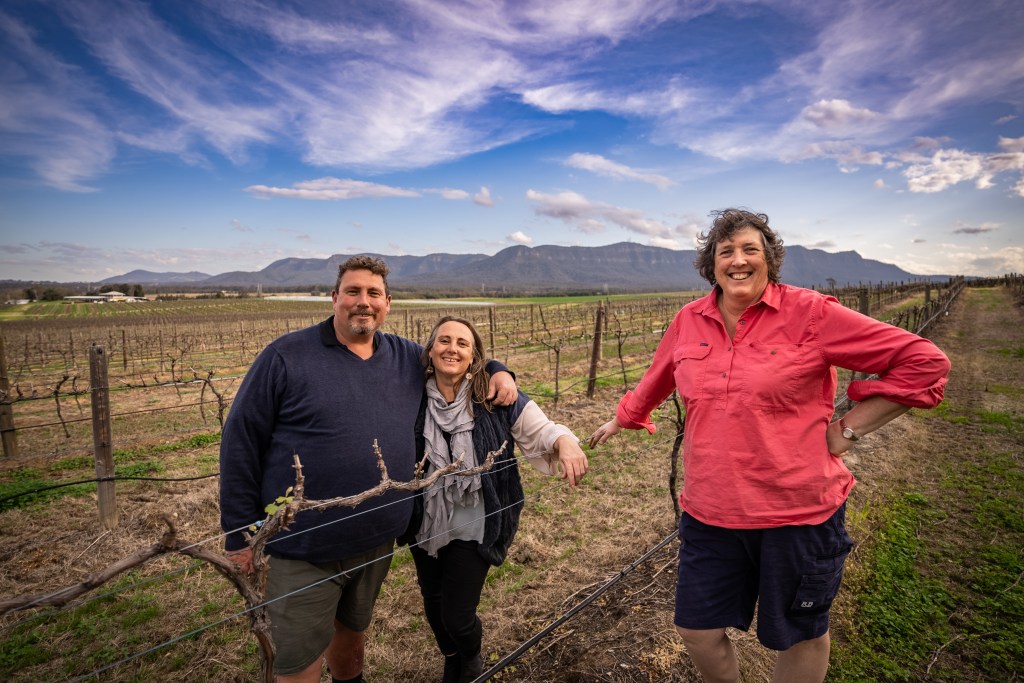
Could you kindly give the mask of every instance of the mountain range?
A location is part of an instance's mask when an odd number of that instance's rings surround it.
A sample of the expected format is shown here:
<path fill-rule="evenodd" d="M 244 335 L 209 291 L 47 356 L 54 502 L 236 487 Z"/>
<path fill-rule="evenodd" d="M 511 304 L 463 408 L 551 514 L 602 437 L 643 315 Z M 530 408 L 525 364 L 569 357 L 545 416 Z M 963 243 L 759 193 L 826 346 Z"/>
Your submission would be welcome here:
<path fill-rule="evenodd" d="M 377 254 L 391 267 L 390 287 L 415 292 L 428 291 L 454 293 L 478 292 L 537 293 L 603 291 L 607 292 L 676 291 L 707 287 L 694 268 L 695 250 L 674 250 L 625 242 L 600 247 L 512 246 L 493 255 L 436 253 L 424 256 L 392 256 Z M 203 273 L 160 273 L 138 270 L 104 280 L 100 284 L 128 283 L 153 286 L 186 285 L 192 288 L 245 288 L 284 289 L 333 288 L 338 266 L 351 254 L 338 254 L 322 259 L 284 258 L 256 272 L 234 271 L 211 276 Z M 855 251 L 832 253 L 800 246 L 788 246 L 781 274 L 784 283 L 810 287 L 834 284 L 839 287 L 853 284 L 945 279 L 949 276 L 917 276 L 891 264 L 863 258 Z"/>

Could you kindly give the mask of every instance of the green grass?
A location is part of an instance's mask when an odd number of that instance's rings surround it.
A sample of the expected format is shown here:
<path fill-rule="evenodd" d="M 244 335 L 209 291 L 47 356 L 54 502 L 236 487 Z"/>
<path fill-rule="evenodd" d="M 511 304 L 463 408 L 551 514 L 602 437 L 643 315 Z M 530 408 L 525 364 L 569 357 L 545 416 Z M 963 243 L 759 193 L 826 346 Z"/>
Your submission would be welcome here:
<path fill-rule="evenodd" d="M 86 456 L 77 456 L 56 461 L 43 470 L 30 467 L 17 468 L 4 473 L 0 479 L 0 510 L 14 509 L 36 505 L 64 497 L 89 495 L 96 491 L 96 483 L 77 484 L 44 490 L 48 487 L 68 482 L 95 478 L 94 458 Z M 175 442 L 152 445 L 135 449 L 116 450 L 113 454 L 116 477 L 139 477 L 162 476 L 174 463 L 166 459 L 166 454 L 194 450 L 219 443 L 220 432 L 196 434 Z M 198 458 L 189 458 L 188 465 L 216 471 L 219 462 L 216 455 L 205 455 Z M 58 473 L 62 476 L 56 480 L 46 475 Z"/>
<path fill-rule="evenodd" d="M 175 581 L 138 584 L 148 577 L 139 570 L 131 570 L 104 586 L 102 596 L 95 596 L 73 610 L 45 612 L 6 629 L 0 656 L 0 680 L 9 680 L 15 677 L 25 681 L 30 668 L 56 660 L 62 661 L 61 670 L 42 680 L 66 680 L 113 664 L 131 653 L 141 652 L 159 643 L 168 636 L 195 630 L 236 612 L 242 607 L 236 596 L 217 582 L 198 587 L 200 601 L 194 608 L 183 611 L 163 601 L 162 592 L 173 588 Z M 161 680 L 167 672 L 183 668 L 191 663 L 168 649 L 158 649 L 141 657 L 127 667 L 118 667 L 116 680 Z M 234 642 L 238 635 L 229 629 L 218 627 L 202 636 Z M 68 643 L 75 643 L 76 651 L 73 657 L 63 656 Z M 216 680 L 216 673 L 212 671 L 210 680 Z"/>
<path fill-rule="evenodd" d="M 1024 474 L 1017 453 L 985 453 L 974 461 L 951 461 L 936 494 L 908 491 L 865 515 L 879 526 L 862 552 L 861 565 L 848 574 L 854 605 L 850 622 L 854 631 L 835 647 L 829 680 L 843 683 L 856 681 L 963 680 L 964 671 L 986 672 L 989 680 L 1009 680 L 1024 667 L 1024 523 Z"/>

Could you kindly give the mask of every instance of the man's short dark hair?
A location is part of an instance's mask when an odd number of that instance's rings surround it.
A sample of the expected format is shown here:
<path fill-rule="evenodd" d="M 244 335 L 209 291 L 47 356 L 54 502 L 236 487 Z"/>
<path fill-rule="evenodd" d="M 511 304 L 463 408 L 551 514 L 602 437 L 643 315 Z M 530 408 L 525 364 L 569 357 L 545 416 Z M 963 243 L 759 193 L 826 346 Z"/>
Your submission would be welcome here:
<path fill-rule="evenodd" d="M 730 239 L 738 232 L 748 227 L 758 230 L 762 235 L 769 280 L 776 283 L 780 282 L 781 269 L 785 254 L 782 238 L 768 225 L 768 216 L 763 213 L 755 213 L 742 209 L 728 208 L 710 213 L 713 218 L 712 226 L 707 233 L 698 236 L 698 249 L 694 265 L 700 275 L 713 286 L 716 284 L 715 271 L 715 248 L 718 243 Z"/>
<path fill-rule="evenodd" d="M 390 297 L 390 292 L 387 278 L 390 271 L 388 266 L 384 260 L 376 257 L 365 255 L 357 255 L 349 258 L 339 265 L 336 283 L 333 291 L 338 292 L 340 288 L 341 280 L 345 272 L 352 270 L 367 270 L 374 274 L 381 276 L 384 286 L 386 295 Z"/>

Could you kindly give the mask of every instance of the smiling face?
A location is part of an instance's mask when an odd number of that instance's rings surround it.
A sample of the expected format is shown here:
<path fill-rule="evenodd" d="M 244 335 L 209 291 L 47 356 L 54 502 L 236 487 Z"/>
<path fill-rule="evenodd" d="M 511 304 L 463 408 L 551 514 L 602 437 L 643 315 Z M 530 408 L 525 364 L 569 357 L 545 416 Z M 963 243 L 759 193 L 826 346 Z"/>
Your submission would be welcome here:
<path fill-rule="evenodd" d="M 335 313 L 334 326 L 339 341 L 346 344 L 365 343 L 372 338 L 374 332 L 382 326 L 390 307 L 390 297 L 387 293 L 382 277 L 368 270 L 359 269 L 346 271 L 339 282 L 338 289 L 332 293 L 333 308 Z"/>
<path fill-rule="evenodd" d="M 714 270 L 716 281 L 722 291 L 726 303 L 733 307 L 745 307 L 759 300 L 769 281 L 768 265 L 766 260 L 763 237 L 756 228 L 747 227 L 735 232 L 731 238 L 715 243 Z"/>
<path fill-rule="evenodd" d="M 448 321 L 439 326 L 434 340 L 429 351 L 429 356 L 439 383 L 443 383 L 454 386 L 464 379 L 474 357 L 474 338 L 471 330 L 464 324 L 454 321 Z"/>

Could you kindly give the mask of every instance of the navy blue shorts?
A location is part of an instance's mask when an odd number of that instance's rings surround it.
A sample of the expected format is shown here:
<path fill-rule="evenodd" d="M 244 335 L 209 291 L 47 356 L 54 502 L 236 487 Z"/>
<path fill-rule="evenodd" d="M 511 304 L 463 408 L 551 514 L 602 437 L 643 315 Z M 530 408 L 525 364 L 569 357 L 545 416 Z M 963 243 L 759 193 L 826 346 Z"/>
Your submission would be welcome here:
<path fill-rule="evenodd" d="M 757 604 L 757 636 L 762 645 L 775 650 L 785 650 L 799 642 L 823 636 L 829 629 L 829 610 L 840 586 L 845 559 L 854 545 L 845 528 L 845 502 L 830 518 L 821 524 L 759 529 L 730 529 L 704 524 L 684 512 L 680 521 L 680 548 L 674 624 L 685 629 L 750 628 Z"/>

